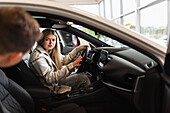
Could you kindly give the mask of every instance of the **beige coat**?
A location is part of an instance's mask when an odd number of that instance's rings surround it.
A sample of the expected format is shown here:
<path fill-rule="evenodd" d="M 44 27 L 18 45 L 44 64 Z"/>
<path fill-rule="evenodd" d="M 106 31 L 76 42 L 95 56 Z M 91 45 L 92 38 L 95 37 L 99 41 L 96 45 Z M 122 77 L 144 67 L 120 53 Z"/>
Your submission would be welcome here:
<path fill-rule="evenodd" d="M 57 70 L 57 68 L 55 64 L 52 60 L 48 54 L 42 47 L 38 45 L 31 54 L 29 61 L 29 65 L 30 67 L 40 79 L 44 86 L 48 87 L 49 88 L 54 91 L 61 93 L 63 92 L 63 88 L 62 91 L 60 86 L 58 86 L 58 83 L 66 78 L 70 73 L 70 71 L 73 67 L 73 63 L 69 63 L 77 54 L 80 50 L 81 52 L 81 46 L 79 46 L 71 51 L 68 55 L 64 56 L 65 55 L 61 55 L 61 61 L 62 65 L 66 65 L 61 68 L 61 70 Z M 71 91 L 70 90 L 72 89 L 68 86 L 63 86 L 64 88 L 64 92 L 66 92 L 65 90 Z"/>

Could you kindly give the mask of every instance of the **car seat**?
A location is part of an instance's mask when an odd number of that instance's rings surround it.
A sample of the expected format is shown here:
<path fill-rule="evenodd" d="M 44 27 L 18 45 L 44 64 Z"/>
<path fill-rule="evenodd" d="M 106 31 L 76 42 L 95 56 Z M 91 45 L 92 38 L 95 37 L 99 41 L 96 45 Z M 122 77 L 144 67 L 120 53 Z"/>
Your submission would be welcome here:
<path fill-rule="evenodd" d="M 7 76 L 8 77 L 17 83 L 21 86 L 31 95 L 34 100 L 36 107 L 36 111 L 42 110 L 41 109 L 42 105 L 43 106 L 47 107 L 48 102 L 46 102 L 42 103 L 42 99 L 44 99 L 44 100 L 48 98 L 53 99 L 54 99 L 57 97 L 53 95 L 49 88 L 43 86 L 43 85 L 38 78 L 28 66 L 27 68 L 27 64 L 22 60 L 22 61 L 17 64 L 17 65 L 7 68 L 2 68 L 2 69 Z M 63 94 L 61 98 L 63 99 L 64 95 Z M 61 100 L 58 96 L 57 98 Z"/>
<path fill-rule="evenodd" d="M 34 108 L 34 103 L 31 96 L 27 93 L 28 92 L 12 80 L 6 77 L 6 76 L 2 70 L 0 70 L 0 76 L 1 74 L 0 83 L 0 100 L 1 98 L 0 105 L 0 112 L 3 113 L 34 113 L 35 109 Z M 68 103 L 70 104 L 65 104 L 58 107 L 59 108 L 53 108 L 49 110 L 52 110 L 48 112 L 47 109 L 45 113 L 79 113 L 85 113 L 85 109 L 82 107 L 77 106 L 79 105 L 72 103 Z M 39 110 L 38 113 L 40 113 Z"/>
<path fill-rule="evenodd" d="M 0 83 L 0 96 L 1 102 L 0 107 L 1 105 L 0 109 L 1 107 L 1 113 L 9 113 L 7 112 L 14 113 L 33 113 L 34 111 L 34 105 L 33 100 L 32 100 L 30 95 L 22 88 L 17 84 L 11 80 L 6 77 L 2 70 L 0 70 L 0 76 L 1 74 Z"/>
<path fill-rule="evenodd" d="M 26 86 L 34 86 L 32 85 L 37 86 L 42 86 L 42 84 L 39 79 L 35 75 L 30 68 L 29 69 L 27 65 L 22 59 L 22 61 L 17 64 L 17 65 L 7 68 L 2 68 L 2 69 L 7 76 L 8 77 L 14 81 L 16 82 L 23 87 Z"/>

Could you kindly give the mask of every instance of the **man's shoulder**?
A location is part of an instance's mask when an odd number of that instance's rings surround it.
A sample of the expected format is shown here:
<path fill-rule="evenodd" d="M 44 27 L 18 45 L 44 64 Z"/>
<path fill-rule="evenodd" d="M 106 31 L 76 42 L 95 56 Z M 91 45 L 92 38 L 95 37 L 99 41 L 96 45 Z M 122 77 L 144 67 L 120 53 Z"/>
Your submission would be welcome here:
<path fill-rule="evenodd" d="M 3 86 L 3 87 L 8 86 L 8 79 L 5 73 L 0 69 L 0 85 Z M 2 87 L 0 88 L 2 91 Z"/>
<path fill-rule="evenodd" d="M 0 69 L 0 78 L 2 78 L 2 76 L 5 76 L 6 77 L 4 72 Z M 1 79 L 0 80 L 1 82 Z"/>

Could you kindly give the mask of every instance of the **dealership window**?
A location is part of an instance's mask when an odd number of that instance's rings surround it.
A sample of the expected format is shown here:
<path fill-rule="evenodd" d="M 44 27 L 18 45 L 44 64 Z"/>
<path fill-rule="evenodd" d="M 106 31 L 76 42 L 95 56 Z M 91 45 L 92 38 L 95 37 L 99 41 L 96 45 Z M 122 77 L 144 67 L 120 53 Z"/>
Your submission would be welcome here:
<path fill-rule="evenodd" d="M 98 4 L 90 4 L 86 5 L 71 5 L 69 6 L 75 7 L 82 10 L 92 13 L 96 15 L 99 15 L 98 8 Z"/>
<path fill-rule="evenodd" d="M 167 41 L 167 3 L 166 1 L 161 3 L 160 3 L 144 9 L 142 10 L 141 11 L 141 33 L 147 36 L 157 42 L 161 44 L 166 45 Z"/>
<path fill-rule="evenodd" d="M 126 16 L 123 17 L 123 25 L 127 28 L 131 29 L 135 31 L 135 23 L 136 25 L 135 20 L 135 14 L 133 13 L 131 14 L 130 14 Z"/>
<path fill-rule="evenodd" d="M 139 0 L 140 2 L 141 7 L 142 6 L 153 2 L 157 0 Z"/>
<path fill-rule="evenodd" d="M 105 0 L 105 8 L 106 6 L 105 11 L 105 18 L 110 19 L 111 19 L 111 1 L 109 0 Z"/>
<path fill-rule="evenodd" d="M 162 45 L 167 46 L 167 40 L 168 35 L 167 31 L 168 21 L 168 15 L 167 0 L 160 0 L 162 1 L 156 0 L 116 0 L 112 0 L 112 12 L 115 12 L 118 10 L 114 8 L 116 7 L 120 7 L 120 12 L 114 13 L 113 14 L 112 22 L 113 21 L 124 25 L 124 27 L 137 31 L 151 39 Z M 114 5 L 114 1 L 115 3 L 116 5 Z M 117 6 L 117 3 L 118 4 L 120 5 Z M 116 15 L 116 16 L 114 15 L 115 13 Z"/>
<path fill-rule="evenodd" d="M 104 2 L 102 0 L 99 4 L 99 15 L 102 17 L 104 17 Z"/>
<path fill-rule="evenodd" d="M 167 46 L 167 38 L 170 33 L 168 34 L 167 25 L 168 27 L 168 13 L 169 15 L 168 8 L 168 2 L 170 2 L 169 0 L 100 0 L 100 1 L 98 4 L 98 14 L 103 17 L 113 21 L 116 23 L 123 25 L 125 27 L 136 31 L 139 32 L 144 35 L 159 43 L 164 45 Z"/>
<path fill-rule="evenodd" d="M 118 24 L 121 24 L 120 18 L 116 19 L 113 21 Z"/>
<path fill-rule="evenodd" d="M 112 0 L 111 4 L 112 2 L 112 18 L 118 18 L 116 17 L 120 16 L 120 0 Z"/>
<path fill-rule="evenodd" d="M 135 0 L 122 0 L 123 8 L 123 13 L 125 13 L 130 12 L 134 10 L 136 6 L 135 5 Z"/>

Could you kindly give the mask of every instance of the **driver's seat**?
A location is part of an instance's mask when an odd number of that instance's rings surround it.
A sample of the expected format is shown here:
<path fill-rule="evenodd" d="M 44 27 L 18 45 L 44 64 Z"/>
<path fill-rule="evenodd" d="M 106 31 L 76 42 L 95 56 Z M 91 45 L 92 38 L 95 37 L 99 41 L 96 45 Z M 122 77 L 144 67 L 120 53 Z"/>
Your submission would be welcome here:
<path fill-rule="evenodd" d="M 34 113 L 34 103 L 31 96 L 21 87 L 16 83 L 10 79 L 9 80 L 1 69 L 0 71 L 0 90 L 0 100 L 1 98 L 0 105 L 0 113 Z M 80 107 L 76 104 L 70 103 L 72 104 L 67 104 L 60 106 L 57 108 L 55 108 L 49 112 L 47 113 L 85 113 L 85 109 L 82 107 Z"/>

